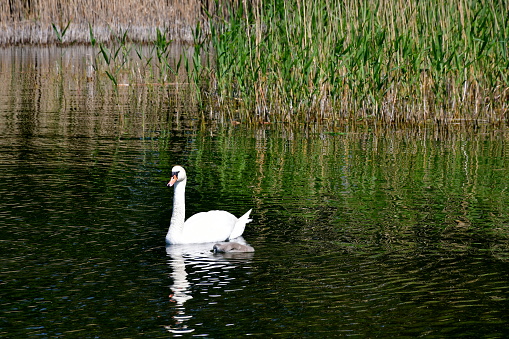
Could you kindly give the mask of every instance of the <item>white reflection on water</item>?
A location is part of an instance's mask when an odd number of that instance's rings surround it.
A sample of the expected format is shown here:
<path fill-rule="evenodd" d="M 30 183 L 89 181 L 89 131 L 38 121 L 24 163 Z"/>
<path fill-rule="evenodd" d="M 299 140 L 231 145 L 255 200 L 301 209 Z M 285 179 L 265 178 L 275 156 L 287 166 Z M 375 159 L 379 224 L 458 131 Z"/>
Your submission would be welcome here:
<path fill-rule="evenodd" d="M 186 313 L 186 309 L 185 304 L 188 300 L 193 299 L 193 293 L 199 293 L 206 298 L 210 297 L 215 298 L 220 297 L 225 288 L 234 278 L 230 277 L 228 273 L 232 269 L 239 267 L 243 267 L 250 262 L 255 253 L 213 253 L 212 249 L 215 243 L 166 245 L 166 251 L 170 258 L 169 263 L 172 270 L 171 276 L 173 279 L 173 283 L 170 287 L 172 291 L 171 300 L 176 303 L 175 307 L 176 315 L 173 316 L 174 324 L 165 326 L 168 331 L 172 333 L 180 334 L 193 332 L 195 329 L 190 327 L 189 321 L 193 316 Z M 247 244 L 243 238 L 239 237 L 234 240 L 242 244 Z M 216 303 L 216 301 L 210 303 Z"/>

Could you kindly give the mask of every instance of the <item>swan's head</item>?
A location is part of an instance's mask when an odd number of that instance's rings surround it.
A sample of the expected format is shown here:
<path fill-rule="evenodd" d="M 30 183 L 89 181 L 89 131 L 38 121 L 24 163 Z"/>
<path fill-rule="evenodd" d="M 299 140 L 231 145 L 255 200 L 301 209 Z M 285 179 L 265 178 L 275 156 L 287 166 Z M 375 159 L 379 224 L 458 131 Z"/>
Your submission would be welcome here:
<path fill-rule="evenodd" d="M 168 183 L 167 186 L 171 187 L 172 186 L 177 182 L 180 182 L 185 180 L 186 178 L 186 173 L 183 167 L 179 166 L 175 166 L 172 168 L 172 172 L 171 179 Z"/>

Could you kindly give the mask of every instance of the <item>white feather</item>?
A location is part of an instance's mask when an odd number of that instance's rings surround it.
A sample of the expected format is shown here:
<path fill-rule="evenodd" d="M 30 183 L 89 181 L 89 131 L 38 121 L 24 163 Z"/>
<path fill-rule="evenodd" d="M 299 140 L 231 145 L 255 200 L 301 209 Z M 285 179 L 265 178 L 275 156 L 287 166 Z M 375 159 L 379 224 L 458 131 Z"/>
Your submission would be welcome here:
<path fill-rule="evenodd" d="M 187 179 L 185 170 L 180 166 L 174 166 L 171 173 L 178 173 L 172 179 L 168 185 L 174 187 L 174 196 L 172 216 L 169 229 L 166 238 L 166 242 L 170 244 L 179 244 L 200 243 L 225 241 L 239 237 L 244 231 L 245 225 L 253 219 L 249 219 L 250 210 L 245 213 L 242 217 L 238 218 L 226 211 L 216 210 L 198 213 L 185 220 L 185 188 Z"/>

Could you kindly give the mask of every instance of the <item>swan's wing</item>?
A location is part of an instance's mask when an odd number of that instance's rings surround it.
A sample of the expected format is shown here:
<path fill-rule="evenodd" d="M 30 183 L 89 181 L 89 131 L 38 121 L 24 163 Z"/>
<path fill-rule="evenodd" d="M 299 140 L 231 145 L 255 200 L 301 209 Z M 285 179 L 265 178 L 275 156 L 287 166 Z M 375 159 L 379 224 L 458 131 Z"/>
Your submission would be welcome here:
<path fill-rule="evenodd" d="M 213 211 L 198 213 L 192 216 L 185 221 L 184 226 L 183 235 L 185 239 L 191 242 L 207 242 L 224 241 L 228 239 L 234 228 L 237 221 L 237 218 L 231 213 L 224 211 L 215 210 Z"/>

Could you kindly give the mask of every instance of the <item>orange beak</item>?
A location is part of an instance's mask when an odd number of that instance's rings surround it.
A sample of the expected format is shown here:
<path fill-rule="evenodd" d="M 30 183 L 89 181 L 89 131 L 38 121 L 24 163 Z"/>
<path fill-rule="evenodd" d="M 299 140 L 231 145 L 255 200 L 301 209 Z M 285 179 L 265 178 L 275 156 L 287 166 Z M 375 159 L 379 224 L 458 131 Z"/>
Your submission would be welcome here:
<path fill-rule="evenodd" d="M 177 175 L 173 175 L 171 179 L 168 183 L 167 186 L 172 187 L 177 180 L 177 178 L 178 180 Z"/>

